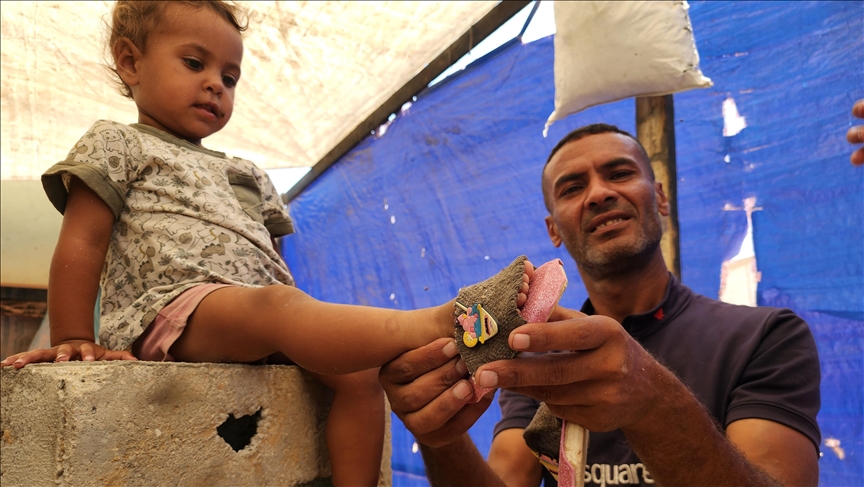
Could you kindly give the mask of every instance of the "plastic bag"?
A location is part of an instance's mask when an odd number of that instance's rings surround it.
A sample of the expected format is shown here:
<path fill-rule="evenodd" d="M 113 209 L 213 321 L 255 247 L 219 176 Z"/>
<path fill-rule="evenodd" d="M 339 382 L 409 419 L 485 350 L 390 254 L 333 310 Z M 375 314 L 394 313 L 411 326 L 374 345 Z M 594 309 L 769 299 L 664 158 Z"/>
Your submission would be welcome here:
<path fill-rule="evenodd" d="M 544 137 L 553 122 L 592 106 L 637 96 L 655 96 L 712 86 L 711 80 L 704 76 L 699 68 L 699 58 L 688 13 L 688 3 L 679 1 L 633 2 L 568 2 L 556 1 L 554 7 L 556 30 L 554 45 L 555 109 L 548 119 L 544 131 Z"/>

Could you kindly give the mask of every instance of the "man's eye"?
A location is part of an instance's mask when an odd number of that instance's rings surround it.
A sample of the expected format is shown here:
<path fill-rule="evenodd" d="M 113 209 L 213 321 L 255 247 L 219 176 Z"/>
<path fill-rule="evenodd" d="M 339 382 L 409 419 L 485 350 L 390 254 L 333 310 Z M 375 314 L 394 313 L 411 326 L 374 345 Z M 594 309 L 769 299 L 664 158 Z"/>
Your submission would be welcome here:
<path fill-rule="evenodd" d="M 612 174 L 611 179 L 620 179 L 628 176 L 633 173 L 630 171 L 617 171 Z"/>
<path fill-rule="evenodd" d="M 562 196 L 580 191 L 583 187 L 576 185 L 565 187 L 561 193 L 561 197 Z"/>
<path fill-rule="evenodd" d="M 223 83 L 225 86 L 231 88 L 231 87 L 235 87 L 237 83 L 237 80 L 232 76 L 226 75 L 222 77 Z"/>
<path fill-rule="evenodd" d="M 203 68 L 203 62 L 202 64 L 199 60 L 192 58 L 184 58 L 183 60 L 186 65 L 190 68 L 194 70 L 199 70 Z"/>

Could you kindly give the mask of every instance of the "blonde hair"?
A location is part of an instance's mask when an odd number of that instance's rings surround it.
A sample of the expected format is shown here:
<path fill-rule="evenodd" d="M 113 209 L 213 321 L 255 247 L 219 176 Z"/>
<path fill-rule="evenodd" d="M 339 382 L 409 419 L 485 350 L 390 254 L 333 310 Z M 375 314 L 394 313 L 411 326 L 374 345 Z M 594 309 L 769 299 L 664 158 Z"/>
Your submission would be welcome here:
<path fill-rule="evenodd" d="M 132 94 L 130 88 L 119 75 L 114 57 L 114 50 L 117 44 L 123 39 L 127 39 L 135 45 L 142 53 L 146 52 L 148 38 L 158 27 L 164 16 L 167 6 L 171 4 L 178 4 L 190 6 L 197 9 L 207 8 L 220 16 L 235 28 L 241 34 L 248 28 L 248 21 L 245 11 L 235 3 L 216 0 L 196 1 L 189 1 L 179 0 L 170 2 L 166 1 L 120 0 L 115 3 L 112 11 L 110 24 L 106 23 L 107 37 L 106 48 L 109 54 L 111 62 L 105 65 L 112 82 L 123 96 L 132 99 Z"/>

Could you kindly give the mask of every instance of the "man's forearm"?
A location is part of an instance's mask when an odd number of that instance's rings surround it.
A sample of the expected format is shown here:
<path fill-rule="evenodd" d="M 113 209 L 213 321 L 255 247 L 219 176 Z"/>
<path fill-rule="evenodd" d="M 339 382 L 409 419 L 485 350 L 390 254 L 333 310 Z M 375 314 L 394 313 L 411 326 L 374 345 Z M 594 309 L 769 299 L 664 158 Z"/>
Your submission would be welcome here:
<path fill-rule="evenodd" d="M 431 486 L 436 487 L 448 487 L 461 485 L 505 487 L 504 482 L 494 473 L 480 453 L 467 433 L 464 433 L 461 437 L 446 445 L 436 448 L 420 445 L 420 449 L 425 464 L 426 474 Z"/>
<path fill-rule="evenodd" d="M 781 485 L 746 459 L 727 439 L 704 408 L 687 388 L 669 371 L 658 364 L 656 382 L 662 385 L 665 400 L 661 402 L 636 424 L 621 429 L 634 451 L 650 472 L 657 484 L 668 487 L 692 485 L 774 487 Z"/>

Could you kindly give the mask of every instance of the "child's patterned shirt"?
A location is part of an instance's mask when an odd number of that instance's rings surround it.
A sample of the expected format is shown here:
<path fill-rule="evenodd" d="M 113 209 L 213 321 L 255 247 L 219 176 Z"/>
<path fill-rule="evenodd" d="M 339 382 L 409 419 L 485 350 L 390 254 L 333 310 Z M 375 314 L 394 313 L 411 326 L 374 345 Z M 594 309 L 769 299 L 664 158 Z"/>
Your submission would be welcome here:
<path fill-rule="evenodd" d="M 140 336 L 162 308 L 183 291 L 201 283 L 221 283 L 250 287 L 295 283 L 287 267 L 273 246 L 271 238 L 293 233 L 293 226 L 277 192 L 266 173 L 251 162 L 199 147 L 152 127 L 136 124 L 129 126 L 109 121 L 97 121 L 77 143 L 65 161 L 55 164 L 42 177 L 43 185 L 50 200 L 61 213 L 65 210 L 69 178 L 74 175 L 96 193 L 114 213 L 115 221 L 100 281 L 101 293 L 100 344 L 111 349 L 126 349 Z"/>

